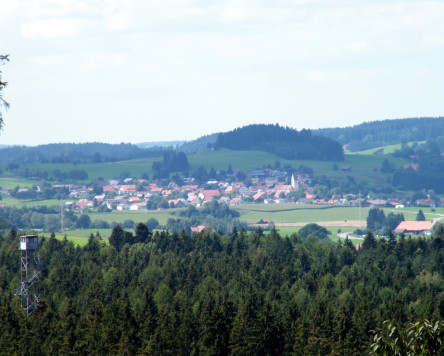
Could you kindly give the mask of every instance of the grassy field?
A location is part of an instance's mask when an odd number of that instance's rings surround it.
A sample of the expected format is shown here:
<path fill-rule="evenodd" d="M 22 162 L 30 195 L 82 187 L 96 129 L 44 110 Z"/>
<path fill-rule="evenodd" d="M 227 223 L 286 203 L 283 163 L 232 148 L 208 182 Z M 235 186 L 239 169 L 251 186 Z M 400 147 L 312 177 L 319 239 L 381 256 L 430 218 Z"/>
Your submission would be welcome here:
<path fill-rule="evenodd" d="M 329 227 L 325 229 L 330 230 L 331 234 L 330 236 L 329 234 L 329 239 L 335 242 L 340 240 L 344 242 L 344 238 L 339 237 L 338 234 L 338 229 L 340 229 L 342 233 L 343 232 L 347 232 L 351 233 L 355 230 L 354 228 L 344 227 Z M 276 227 L 281 237 L 290 236 L 292 233 L 297 232 L 302 228 L 300 227 L 283 227 L 279 226 L 277 227 Z M 362 243 L 362 239 L 356 239 L 350 238 L 350 241 L 355 245 L 359 244 L 357 243 Z"/>
<path fill-rule="evenodd" d="M 280 223 L 316 222 L 327 221 L 338 221 L 359 220 L 359 208 L 355 207 L 321 207 L 309 205 L 287 204 L 279 204 L 267 205 L 267 209 L 264 204 L 246 204 L 235 208 L 241 213 L 240 219 L 249 223 L 257 223 L 260 219 L 264 218 L 277 224 Z M 362 219 L 366 219 L 369 209 L 363 208 L 361 212 L 362 214 Z M 276 206 L 276 210 L 272 209 Z"/>
<path fill-rule="evenodd" d="M 67 233 L 67 240 L 71 242 L 76 246 L 78 246 L 82 247 L 86 245 L 88 241 L 88 238 L 73 236 L 69 236 Z M 55 234 L 55 238 L 58 240 L 63 240 L 65 235 L 63 234 Z M 44 236 L 45 238 L 49 238 L 50 234 L 44 234 L 39 236 Z"/>
<path fill-rule="evenodd" d="M 330 239 L 334 241 L 338 240 L 338 228 L 343 232 L 352 232 L 357 228 L 341 226 L 341 223 L 359 220 L 359 208 L 355 207 L 324 207 L 320 208 L 312 205 L 282 204 L 265 205 L 263 204 L 245 204 L 234 208 L 241 213 L 240 220 L 245 221 L 250 224 L 254 224 L 263 218 L 273 222 L 278 225 L 282 223 L 304 223 L 337 222 L 337 226 L 325 227 L 331 232 Z M 133 211 L 102 213 L 96 213 L 90 214 L 92 220 L 103 220 L 110 223 L 115 222 L 121 224 L 126 220 L 133 220 L 136 224 L 139 222 L 145 222 L 151 218 L 157 219 L 161 225 L 165 225 L 168 218 L 177 218 L 179 209 L 171 209 L 160 211 L 147 211 L 143 212 Z M 95 234 L 98 231 L 104 240 L 110 237 L 112 229 L 87 229 L 85 230 L 72 230 L 66 232 L 68 239 L 79 245 L 86 244 L 88 238 L 91 233 Z M 420 208 L 415 208 L 393 209 L 385 208 L 384 211 L 387 216 L 390 212 L 399 213 L 403 213 L 406 220 L 415 220 L 416 215 Z M 444 218 L 444 208 L 435 208 L 433 212 L 431 208 L 421 208 L 425 214 L 427 220 Z M 296 226 L 276 226 L 282 236 L 286 236 L 298 231 L 302 227 Z M 362 208 L 362 221 L 365 222 L 369 208 Z M 351 240 L 355 244 L 362 242 L 359 240 Z M 175 211 L 176 215 L 171 214 Z M 64 234 L 59 237 L 63 238 Z"/>
<path fill-rule="evenodd" d="M 85 170 L 88 174 L 88 181 L 97 180 L 98 177 L 102 177 L 106 179 L 118 178 L 122 172 L 129 172 L 131 176 L 140 178 L 143 173 L 148 173 L 151 177 L 152 173 L 152 166 L 153 162 L 160 159 L 159 157 L 155 158 L 145 158 L 116 162 L 94 163 L 83 163 L 79 164 L 67 163 L 42 163 L 26 164 L 20 165 L 20 170 L 27 168 L 31 170 L 36 170 L 52 172 L 56 169 L 58 169 L 63 172 L 67 172 L 73 170 Z M 37 183 L 34 181 L 29 181 L 33 184 Z M 16 184 L 11 186 L 16 187 Z"/>
<path fill-rule="evenodd" d="M 272 221 L 276 224 L 285 223 L 302 223 L 338 221 L 339 222 L 354 221 L 358 221 L 360 217 L 358 207 L 321 207 L 312 205 L 289 204 L 246 204 L 234 207 L 241 215 L 239 219 L 250 224 L 258 223 L 262 218 Z M 108 213 L 90 213 L 91 221 L 98 220 L 103 220 L 109 223 L 115 222 L 122 223 L 126 220 L 132 220 L 136 223 L 141 222 L 145 222 L 152 217 L 158 220 L 161 225 L 165 225 L 169 218 L 178 218 L 180 209 L 167 209 L 169 210 L 151 211 L 115 211 Z M 399 213 L 403 213 L 406 220 L 415 220 L 417 214 L 420 208 L 411 208 L 397 209 L 385 208 L 384 211 L 387 216 L 390 212 Z M 430 208 L 422 208 L 427 220 L 444 217 L 444 208 L 436 208 L 434 213 Z M 369 208 L 361 208 L 361 220 L 365 221 L 368 214 Z"/>
<path fill-rule="evenodd" d="M 6 206 L 14 206 L 18 208 L 25 206 L 25 207 L 44 206 L 42 205 L 49 206 L 55 206 L 53 205 L 59 206 L 67 201 L 73 201 L 71 200 L 66 200 L 68 199 L 60 200 L 53 199 L 45 200 L 25 200 L 15 199 L 12 197 L 7 195 L 3 195 L 0 204 L 2 204 Z"/>
<path fill-rule="evenodd" d="M 10 188 L 14 188 L 19 185 L 21 187 L 31 187 L 39 182 L 35 180 L 23 179 L 19 177 L 13 176 L 8 172 L 4 173 L 0 177 L 0 187 Z"/>
<path fill-rule="evenodd" d="M 170 218 L 178 218 L 178 216 L 173 215 L 171 213 L 180 209 L 167 209 L 169 210 L 153 211 L 114 211 L 107 213 L 93 213 L 89 214 L 92 221 L 97 220 L 102 220 L 111 223 L 113 222 L 122 223 L 126 220 L 132 220 L 137 223 L 140 222 L 147 222 L 148 219 L 153 218 L 159 221 L 160 225 L 165 225 L 169 217 Z"/>
<path fill-rule="evenodd" d="M 348 176 L 352 176 L 358 180 L 365 180 L 371 183 L 385 183 L 390 174 L 382 174 L 379 170 L 383 161 L 387 156 L 348 154 L 344 156 L 344 161 L 336 163 L 339 168 L 338 170 L 333 169 L 333 162 L 308 160 L 286 160 L 265 152 L 249 151 L 234 151 L 223 149 L 215 151 L 205 152 L 187 156 L 192 170 L 200 165 L 206 168 L 214 167 L 217 170 L 226 169 L 230 162 L 233 169 L 240 169 L 244 171 L 262 167 L 269 164 L 273 165 L 275 161 L 279 161 L 282 166 L 289 164 L 296 169 L 299 165 L 304 165 L 312 168 L 315 175 L 324 175 L 330 178 L 342 178 Z M 399 159 L 390 157 L 390 161 L 397 166 L 404 165 L 407 161 L 403 159 Z M 343 171 L 339 169 L 343 166 L 350 166 L 352 171 Z"/>
<path fill-rule="evenodd" d="M 384 149 L 384 154 L 393 154 L 396 150 L 400 150 L 401 146 L 401 144 L 393 144 L 395 145 L 391 145 L 383 146 L 379 147 L 361 151 L 355 152 L 347 152 L 347 154 L 351 154 L 368 155 L 373 155 L 373 154 L 381 149 Z M 418 141 L 417 144 L 422 144 L 426 142 L 427 141 Z M 408 144 L 410 145 L 414 142 L 412 142 Z"/>
<path fill-rule="evenodd" d="M 359 209 L 355 207 L 343 207 L 321 208 L 314 206 L 307 205 L 287 204 L 266 205 L 262 204 L 247 204 L 233 208 L 241 213 L 240 219 L 250 224 L 256 223 L 263 218 L 276 223 L 289 223 L 308 222 L 331 221 L 336 221 L 359 220 Z M 115 211 L 108 213 L 90 213 L 91 221 L 98 220 L 103 220 L 109 223 L 115 222 L 122 223 L 126 220 L 132 220 L 136 222 L 145 222 L 151 218 L 157 219 L 161 225 L 165 225 L 169 218 L 177 218 L 180 216 L 171 214 L 181 209 L 169 209 L 158 211 Z M 369 210 L 362 208 L 362 219 L 366 219 Z"/>
<path fill-rule="evenodd" d="M 253 169 L 275 164 L 276 160 L 280 162 L 281 166 L 290 165 L 296 168 L 301 164 L 312 168 L 315 175 L 324 175 L 330 178 L 338 178 L 352 176 L 356 179 L 378 184 L 385 182 L 389 174 L 382 174 L 379 170 L 383 161 L 387 156 L 366 155 L 358 154 L 346 154 L 343 162 L 336 162 L 339 170 L 333 170 L 333 162 L 308 160 L 285 160 L 267 152 L 253 151 L 236 151 L 224 149 L 216 150 L 187 155 L 191 173 L 201 166 L 208 170 L 212 167 L 218 170 L 226 170 L 231 163 L 232 168 L 247 172 Z M 117 178 L 123 172 L 127 172 L 134 177 L 141 177 L 144 172 L 152 177 L 152 165 L 154 161 L 160 160 L 160 156 L 151 158 L 143 158 L 117 162 L 110 162 L 95 164 L 53 164 L 49 163 L 20 165 L 20 170 L 25 168 L 41 170 L 51 172 L 58 169 L 64 172 L 76 169 L 84 169 L 88 174 L 88 181 L 96 180 L 99 176 L 106 179 Z M 10 187 L 21 186 L 30 186 L 39 182 L 30 180 L 23 180 L 9 176 L 11 172 L 5 172 L 0 178 L 0 186 Z M 406 160 L 390 157 L 390 161 L 397 166 L 405 164 Z M 343 166 L 350 166 L 352 170 L 345 172 L 339 169 Z"/>
<path fill-rule="evenodd" d="M 85 229 L 83 230 L 70 230 L 66 231 L 67 236 L 72 237 L 88 239 L 90 235 L 91 234 L 95 235 L 98 232 L 103 239 L 108 239 L 111 234 L 112 230 L 113 229 Z"/>

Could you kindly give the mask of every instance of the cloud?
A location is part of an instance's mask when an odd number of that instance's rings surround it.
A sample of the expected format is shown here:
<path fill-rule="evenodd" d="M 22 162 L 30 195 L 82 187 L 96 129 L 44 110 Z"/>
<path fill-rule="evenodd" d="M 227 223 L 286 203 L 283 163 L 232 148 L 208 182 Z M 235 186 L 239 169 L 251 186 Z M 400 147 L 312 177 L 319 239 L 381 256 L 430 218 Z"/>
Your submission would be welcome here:
<path fill-rule="evenodd" d="M 0 15 L 1 45 L 5 52 L 11 54 L 11 61 L 4 69 L 14 107 L 8 114 L 19 120 L 28 117 L 44 122 L 53 120 L 60 110 L 74 117 L 80 117 L 89 125 L 103 126 L 99 118 L 106 117 L 108 127 L 118 127 L 123 114 L 135 119 L 150 117 L 144 130 L 149 133 L 154 121 L 161 132 L 166 132 L 182 118 L 197 121 L 191 128 L 199 127 L 207 133 L 214 132 L 209 121 L 230 126 L 272 118 L 290 125 L 294 117 L 304 116 L 318 126 L 326 126 L 319 121 L 335 112 L 338 125 L 341 118 L 353 113 L 353 118 L 371 119 L 378 108 L 388 111 L 383 117 L 394 115 L 407 105 L 405 98 L 415 98 L 417 107 L 427 112 L 441 105 L 444 71 L 443 64 L 444 28 L 442 21 L 444 1 L 355 0 L 224 0 L 216 2 L 205 0 L 5 0 Z M 55 97 L 64 104 L 48 110 L 44 121 L 39 110 L 28 111 L 28 102 L 42 103 L 47 97 Z M 72 108 L 65 105 L 64 98 L 76 97 Z M 368 98 L 373 100 L 371 110 L 362 112 Z M 108 101 L 116 103 L 112 110 L 108 108 Z M 124 131 L 116 130 L 115 136 L 124 135 Z M 44 134 L 51 132 L 51 127 L 45 127 Z M 102 140 L 120 140 L 110 137 Z M 124 110 L 118 107 L 123 102 Z"/>
<path fill-rule="evenodd" d="M 83 20 L 67 19 L 50 19 L 48 20 L 42 20 L 32 21 L 25 23 L 21 26 L 21 33 L 24 39 L 41 40 L 50 39 L 65 38 L 74 37 L 79 34 L 83 26 Z"/>

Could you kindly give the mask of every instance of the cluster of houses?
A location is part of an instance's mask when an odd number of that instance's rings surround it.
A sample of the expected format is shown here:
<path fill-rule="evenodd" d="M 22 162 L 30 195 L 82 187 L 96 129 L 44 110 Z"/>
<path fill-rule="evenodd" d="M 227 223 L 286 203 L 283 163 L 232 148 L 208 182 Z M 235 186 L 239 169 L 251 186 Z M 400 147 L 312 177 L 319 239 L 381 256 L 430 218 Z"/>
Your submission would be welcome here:
<path fill-rule="evenodd" d="M 247 201 L 267 204 L 276 203 L 285 203 L 291 201 L 290 194 L 302 186 L 306 189 L 311 189 L 309 185 L 310 181 L 308 176 L 303 174 L 292 176 L 291 184 L 284 184 L 287 173 L 283 171 L 266 169 L 249 172 L 248 178 L 251 183 L 247 185 L 243 182 L 218 181 L 214 180 L 206 182 L 203 186 L 198 185 L 192 178 L 184 181 L 184 186 L 171 182 L 166 186 L 157 182 L 140 179 L 111 180 L 102 182 L 94 182 L 102 185 L 103 193 L 91 198 L 91 188 L 75 185 L 63 185 L 70 190 L 69 195 L 78 199 L 64 203 L 68 207 L 82 210 L 103 205 L 109 209 L 124 210 L 146 210 L 148 202 L 158 197 L 162 200 L 162 208 L 182 208 L 192 205 L 198 207 L 202 206 L 216 199 L 220 203 L 231 205 L 240 205 Z"/>
<path fill-rule="evenodd" d="M 248 202 L 268 204 L 278 204 L 292 202 L 303 204 L 341 206 L 384 207 L 401 208 L 405 206 L 398 199 L 375 199 L 361 198 L 354 194 L 347 194 L 324 199 L 315 194 L 311 185 L 310 177 L 306 174 L 296 173 L 292 175 L 290 184 L 286 184 L 287 178 L 287 171 L 272 169 L 252 170 L 247 175 L 248 180 L 240 181 L 233 180 L 234 174 L 226 180 L 220 181 L 215 180 L 209 181 L 202 185 L 198 185 L 193 178 L 185 179 L 182 186 L 170 181 L 166 186 L 164 182 L 129 178 L 122 180 L 95 181 L 91 186 L 70 184 L 53 184 L 52 189 L 65 191 L 72 200 L 65 203 L 67 208 L 83 210 L 102 206 L 112 210 L 146 210 L 148 205 L 150 209 L 182 208 L 192 205 L 198 207 L 214 200 L 229 205 L 238 205 Z M 410 205 L 426 207 L 444 206 L 444 198 L 437 202 L 429 197 L 417 200 Z M 96 190 L 92 187 L 100 186 L 102 194 L 93 195 Z M 10 190 L 3 188 L 0 193 L 9 194 Z M 149 201 L 156 201 L 156 204 L 149 206 Z M 37 192 L 41 188 L 37 186 Z"/>

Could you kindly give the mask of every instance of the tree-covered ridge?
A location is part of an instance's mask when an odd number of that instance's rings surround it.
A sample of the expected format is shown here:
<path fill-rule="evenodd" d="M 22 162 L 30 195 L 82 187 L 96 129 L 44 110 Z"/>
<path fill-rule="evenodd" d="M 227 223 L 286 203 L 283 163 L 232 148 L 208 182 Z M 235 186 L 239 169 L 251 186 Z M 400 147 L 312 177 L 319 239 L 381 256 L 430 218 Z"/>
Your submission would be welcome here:
<path fill-rule="evenodd" d="M 257 124 L 238 128 L 232 131 L 219 134 L 215 146 L 236 150 L 256 150 L 269 152 L 286 159 L 302 159 L 333 160 L 338 161 L 343 159 L 343 154 L 342 147 L 336 142 L 329 138 L 318 136 L 313 136 L 310 130 L 304 130 L 298 131 L 292 128 L 269 124 Z"/>
<path fill-rule="evenodd" d="M 405 142 L 424 141 L 436 138 L 443 135 L 444 129 L 444 117 L 438 117 L 436 118 L 428 117 L 422 118 L 411 118 L 387 120 L 381 120 L 369 122 L 365 122 L 361 124 L 343 128 L 326 128 L 313 130 L 313 134 L 328 137 L 339 142 L 342 145 L 347 145 L 347 149 L 351 151 L 359 151 L 377 147 L 395 144 L 399 144 Z"/>
<path fill-rule="evenodd" d="M 64 163 L 68 162 L 79 163 L 98 163 L 106 161 L 126 160 L 136 158 L 160 156 L 167 149 L 171 150 L 173 148 L 154 147 L 143 149 L 135 145 L 127 143 L 113 144 L 94 142 L 90 143 L 58 143 L 41 145 L 33 147 L 23 146 L 16 146 L 0 149 L 0 163 L 10 163 L 19 164 L 40 162 L 41 163 Z"/>
<path fill-rule="evenodd" d="M 275 230 L 265 236 L 260 229 L 249 233 L 235 230 L 228 236 L 206 230 L 190 238 L 185 233 L 151 232 L 139 223 L 134 236 L 117 227 L 110 245 L 105 244 L 97 237 L 91 236 L 85 248 L 75 248 L 71 243 L 48 238 L 40 241 L 40 256 L 46 267 L 45 275 L 41 282 L 41 304 L 27 320 L 21 313 L 17 298 L 12 295 L 18 282 L 19 268 L 16 233 L 12 232 L 0 242 L 0 349 L 4 355 L 21 354 L 55 354 L 202 355 L 364 355 L 369 354 L 373 331 L 381 326 L 384 320 L 392 320 L 400 325 L 427 319 L 433 322 L 444 318 L 444 236 L 428 239 L 377 240 L 369 233 L 358 251 L 350 242 L 335 243 L 309 236 L 304 242 L 296 234 L 283 238 Z"/>

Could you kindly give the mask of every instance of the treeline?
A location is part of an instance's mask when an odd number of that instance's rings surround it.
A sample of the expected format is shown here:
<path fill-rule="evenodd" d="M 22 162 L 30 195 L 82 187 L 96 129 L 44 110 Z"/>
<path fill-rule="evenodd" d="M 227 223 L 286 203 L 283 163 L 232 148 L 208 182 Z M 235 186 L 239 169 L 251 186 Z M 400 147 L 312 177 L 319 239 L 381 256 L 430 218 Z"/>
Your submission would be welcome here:
<path fill-rule="evenodd" d="M 162 160 L 153 162 L 152 166 L 153 172 L 153 179 L 161 179 L 169 177 L 170 173 L 175 172 L 179 172 L 188 173 L 189 165 L 186 155 L 183 152 L 167 151 L 162 154 Z"/>
<path fill-rule="evenodd" d="M 251 125 L 236 129 L 232 131 L 219 134 L 215 146 L 236 150 L 256 150 L 269 152 L 286 159 L 304 159 L 327 160 L 339 161 L 344 159 L 342 148 L 338 143 L 330 138 L 312 135 L 310 130 L 304 129 L 300 131 L 287 127 L 282 127 L 277 124 L 261 125 Z"/>
<path fill-rule="evenodd" d="M 392 185 L 398 187 L 403 187 L 408 189 L 418 191 L 423 190 L 434 190 L 435 193 L 444 193 L 444 182 L 442 179 L 444 172 L 444 157 L 441 156 L 439 147 L 437 143 L 432 141 L 430 142 L 422 149 L 417 150 L 413 162 L 415 165 L 411 165 L 406 169 L 402 167 L 396 170 L 393 175 Z M 401 155 L 404 152 L 408 151 L 409 147 L 407 145 L 403 145 L 402 149 L 397 153 Z"/>
<path fill-rule="evenodd" d="M 393 232 L 400 223 L 405 220 L 404 215 L 401 213 L 394 214 L 396 213 L 391 212 L 386 216 L 383 209 L 375 208 L 370 208 L 367 218 L 367 229 L 375 233 L 385 236 L 393 236 Z"/>
<path fill-rule="evenodd" d="M 144 149 L 132 144 L 127 143 L 113 144 L 93 142 L 94 143 L 61 143 L 41 145 L 33 147 L 25 146 L 18 146 L 8 147 L 0 149 L 0 163 L 5 164 L 11 163 L 16 164 L 41 163 L 97 163 L 124 160 L 136 158 L 161 156 L 165 150 L 173 150 L 169 147 L 152 147 Z"/>
<path fill-rule="evenodd" d="M 339 142 L 342 146 L 346 144 L 349 151 L 359 151 L 382 146 L 395 144 L 399 144 L 403 142 L 424 141 L 436 138 L 444 133 L 444 117 L 430 118 L 432 117 L 425 117 L 423 118 L 412 118 L 388 120 L 382 120 L 369 122 L 365 122 L 361 124 L 343 128 L 326 128 L 313 130 L 313 134 L 328 137 Z"/>
<path fill-rule="evenodd" d="M 371 233 L 367 234 L 359 251 L 349 242 L 335 243 L 310 236 L 303 240 L 296 234 L 284 238 L 275 230 L 265 236 L 261 230 L 249 232 L 234 230 L 227 236 L 206 230 L 191 237 L 184 233 L 152 232 L 140 223 L 135 234 L 116 228 L 108 245 L 97 236 L 92 236 L 83 248 L 73 246 L 70 242 L 47 238 L 40 239 L 40 257 L 46 268 L 41 283 L 41 297 L 39 306 L 29 318 L 24 318 L 14 291 L 19 281 L 18 242 L 14 230 L 2 238 L 0 246 L 0 349 L 4 355 L 23 354 L 76 354 L 179 355 L 203 354 L 222 355 L 364 355 L 369 354 L 372 332 L 386 319 L 401 324 L 426 319 L 433 321 L 444 318 L 444 235 L 433 238 L 376 240 Z"/>
<path fill-rule="evenodd" d="M 198 209 L 192 206 L 178 212 L 180 218 L 175 219 L 170 217 L 167 221 L 166 228 L 170 231 L 179 231 L 183 230 L 189 234 L 191 234 L 191 227 L 202 226 L 206 226 L 215 231 L 218 231 L 223 234 L 227 234 L 234 229 L 242 230 L 243 229 L 248 230 L 248 224 L 239 220 L 240 213 L 238 211 L 231 209 L 225 204 L 220 204 L 215 200 L 205 205 L 202 209 Z"/>

